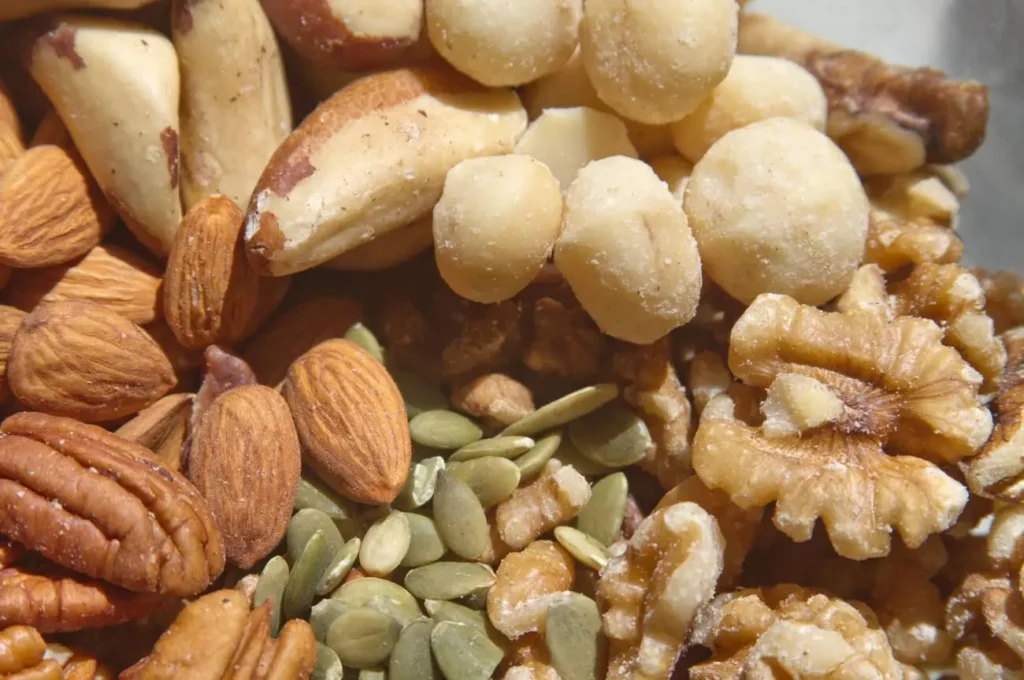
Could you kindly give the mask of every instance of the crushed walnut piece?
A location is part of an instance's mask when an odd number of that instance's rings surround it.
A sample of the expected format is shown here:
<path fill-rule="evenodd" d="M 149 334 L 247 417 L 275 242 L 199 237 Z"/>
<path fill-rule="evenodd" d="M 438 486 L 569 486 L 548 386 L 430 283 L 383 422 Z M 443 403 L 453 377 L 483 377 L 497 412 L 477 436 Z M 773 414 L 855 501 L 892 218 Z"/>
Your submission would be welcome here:
<path fill-rule="evenodd" d="M 989 315 L 994 321 L 997 333 L 1003 333 L 1024 324 L 1024 278 L 1015 272 L 1005 270 L 993 272 L 976 267 L 972 272 L 981 284 L 986 298 L 986 309 Z"/>
<path fill-rule="evenodd" d="M 561 546 L 550 541 L 534 541 L 523 550 L 505 556 L 497 570 L 495 583 L 487 593 L 487 613 L 489 619 L 496 629 L 510 639 L 515 639 L 525 634 L 542 630 L 548 608 L 560 594 L 571 589 L 575 578 L 575 567 L 573 559 Z"/>
<path fill-rule="evenodd" d="M 579 306 L 569 307 L 554 298 L 544 297 L 533 302 L 533 331 L 531 340 L 524 350 L 522 359 L 525 366 L 541 374 L 554 374 L 582 381 L 595 377 L 599 372 L 600 364 L 607 341 L 586 312 Z"/>
<path fill-rule="evenodd" d="M 483 372 L 500 370 L 510 365 L 519 354 L 522 343 L 521 317 L 523 313 L 519 301 L 507 300 L 497 304 L 486 306 L 482 315 L 465 324 L 460 333 L 445 346 L 442 352 L 442 371 L 445 378 L 452 379 Z"/>
<path fill-rule="evenodd" d="M 574 518 L 586 504 L 591 494 L 590 486 L 584 477 L 571 466 L 563 466 L 556 460 L 550 460 L 537 480 L 518 489 L 506 500 L 497 505 L 495 512 L 495 522 L 501 540 L 512 549 L 522 549 L 542 534 Z"/>
<path fill-rule="evenodd" d="M 500 373 L 488 373 L 453 386 L 450 399 L 453 406 L 462 412 L 481 418 L 489 424 L 504 427 L 518 421 L 535 410 L 533 395 L 528 387 L 510 376 Z"/>

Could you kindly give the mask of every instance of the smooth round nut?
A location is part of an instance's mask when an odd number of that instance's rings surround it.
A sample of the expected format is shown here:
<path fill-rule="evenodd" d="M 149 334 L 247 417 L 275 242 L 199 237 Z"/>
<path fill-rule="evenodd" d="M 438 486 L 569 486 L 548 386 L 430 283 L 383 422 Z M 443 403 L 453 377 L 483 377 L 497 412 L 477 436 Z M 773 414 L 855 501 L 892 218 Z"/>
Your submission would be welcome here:
<path fill-rule="evenodd" d="M 663 124 L 679 120 L 692 111 L 726 76 L 736 50 L 738 21 L 738 4 L 733 0 L 587 0 L 581 26 L 581 54 L 586 71 L 600 98 L 620 115 L 642 123 Z"/>
<path fill-rule="evenodd" d="M 427 0 L 425 7 L 427 32 L 433 46 L 452 66 L 479 82 L 492 87 L 521 85 L 553 72 L 566 63 L 572 55 L 578 43 L 578 29 L 582 12 L 582 0 L 442 0 Z"/>
<path fill-rule="evenodd" d="M 709 277 L 736 299 L 748 304 L 760 293 L 783 293 L 809 305 L 819 305 L 846 290 L 863 255 L 868 225 L 868 201 L 857 174 L 841 150 L 829 138 L 806 124 L 789 118 L 771 118 L 729 133 L 711 147 L 694 169 L 684 196 L 684 205 Z"/>
<path fill-rule="evenodd" d="M 555 264 L 569 283 L 581 304 L 604 332 L 619 339 L 640 344 L 651 343 L 693 318 L 701 291 L 701 264 L 697 247 L 680 204 L 648 165 L 638 160 L 616 156 L 592 162 L 582 169 L 566 193 L 562 232 L 555 245 Z"/>
<path fill-rule="evenodd" d="M 547 261 L 560 228 L 562 212 L 561 188 L 557 179 L 545 165 L 529 156 L 515 154 L 466 160 L 448 171 L 441 198 L 434 208 L 433 226 L 436 258 L 441 276 L 456 293 L 465 298 L 482 303 L 496 302 L 510 298 L 527 286 Z"/>
<path fill-rule="evenodd" d="M 692 113 L 671 126 L 674 144 L 681 154 L 693 162 L 698 161 L 714 143 L 728 132 L 771 117 L 786 117 L 800 120 L 824 133 L 828 106 L 824 91 L 815 78 L 805 69 L 793 62 L 780 58 L 759 56 L 737 55 L 726 77 Z"/>

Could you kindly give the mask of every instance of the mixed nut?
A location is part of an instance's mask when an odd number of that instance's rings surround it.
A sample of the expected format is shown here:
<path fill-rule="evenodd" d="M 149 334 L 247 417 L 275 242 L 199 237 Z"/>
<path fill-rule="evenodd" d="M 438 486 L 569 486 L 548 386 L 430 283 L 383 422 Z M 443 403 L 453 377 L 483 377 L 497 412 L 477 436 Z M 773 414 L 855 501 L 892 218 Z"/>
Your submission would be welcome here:
<path fill-rule="evenodd" d="M 982 145 L 989 113 L 986 87 L 929 69 L 906 69 L 803 33 L 731 0 L 8 0 L 0 6 L 0 609 L 0 677 L 13 679 L 382 680 L 642 680 L 752 678 L 1016 678 L 1024 672 L 1024 281 L 1015 273 L 965 269 L 957 228 L 968 181 L 952 166 Z"/>

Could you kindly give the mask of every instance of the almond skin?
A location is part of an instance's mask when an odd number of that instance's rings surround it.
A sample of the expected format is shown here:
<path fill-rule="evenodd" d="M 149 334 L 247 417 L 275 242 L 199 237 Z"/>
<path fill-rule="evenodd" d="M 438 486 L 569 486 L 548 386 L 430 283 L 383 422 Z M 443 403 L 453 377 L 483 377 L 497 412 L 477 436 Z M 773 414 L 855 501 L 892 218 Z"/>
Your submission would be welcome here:
<path fill-rule="evenodd" d="M 7 366 L 14 337 L 26 314 L 20 310 L 4 305 L 0 305 L 0 403 L 5 400 L 9 392 L 6 378 Z"/>
<path fill-rule="evenodd" d="M 247 570 L 274 549 L 283 537 L 291 514 L 301 466 L 299 442 L 287 403 L 274 389 L 258 385 L 247 385 L 231 389 L 215 399 L 202 416 L 192 436 L 187 475 L 204 497 L 222 534 L 228 561 Z"/>
<path fill-rule="evenodd" d="M 367 504 L 389 503 L 394 499 L 406 480 L 411 460 L 411 443 L 404 403 L 397 387 L 385 368 L 367 352 L 353 343 L 342 339 L 332 339 L 318 345 L 295 361 L 288 372 L 283 391 L 293 416 L 307 463 L 329 485 L 350 500 Z"/>
<path fill-rule="evenodd" d="M 96 303 L 81 301 L 43 303 L 24 319 L 14 339 L 8 365 L 8 379 L 12 392 L 28 408 L 54 415 L 65 416 L 87 422 L 112 420 L 135 412 L 153 403 L 171 389 L 176 381 L 173 369 L 160 348 L 144 330 L 111 310 Z"/>
<path fill-rule="evenodd" d="M 188 425 L 195 395 L 188 393 L 176 393 L 164 396 L 153 404 L 138 413 L 115 432 L 118 436 L 141 445 L 153 453 L 155 459 L 168 470 L 180 471 L 182 446 L 188 433 Z"/>

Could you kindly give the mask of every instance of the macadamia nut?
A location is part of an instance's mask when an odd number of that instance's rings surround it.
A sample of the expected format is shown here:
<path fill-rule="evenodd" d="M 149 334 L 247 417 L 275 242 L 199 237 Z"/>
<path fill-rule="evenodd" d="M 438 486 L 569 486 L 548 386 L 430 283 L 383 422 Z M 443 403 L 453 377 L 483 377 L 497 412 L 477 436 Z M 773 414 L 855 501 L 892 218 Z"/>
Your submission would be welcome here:
<path fill-rule="evenodd" d="M 693 170 L 693 164 L 675 153 L 652 158 L 648 161 L 651 167 L 661 180 L 667 184 L 672 194 L 682 206 L 685 189 Z"/>
<path fill-rule="evenodd" d="M 433 229 L 437 264 L 441 275 L 451 288 L 462 297 L 482 303 L 496 302 L 510 298 L 519 292 L 536 276 L 547 260 L 560 228 L 562 211 L 561 189 L 557 179 L 545 165 L 526 155 L 505 155 L 468 160 L 458 164 L 448 172 L 441 197 L 434 209 Z"/>
<path fill-rule="evenodd" d="M 604 332 L 617 338 L 639 344 L 649 344 L 694 317 L 701 290 L 701 266 L 697 247 L 680 204 L 648 165 L 630 158 L 616 156 L 592 162 L 582 169 L 567 191 L 562 231 L 555 246 L 555 262 L 582 305 Z"/>
<path fill-rule="evenodd" d="M 824 91 L 813 76 L 799 65 L 780 58 L 737 55 L 727 76 L 697 108 L 694 112 L 672 126 L 673 140 L 678 151 L 693 162 L 698 161 L 712 144 L 728 132 L 770 117 L 788 117 L 803 121 L 824 133 L 827 115 L 827 102 Z"/>
<path fill-rule="evenodd" d="M 515 147 L 516 153 L 532 156 L 547 166 L 560 182 L 563 189 L 567 189 L 580 169 L 592 161 L 616 155 L 637 158 L 638 154 L 629 138 L 626 126 L 615 115 L 584 107 L 562 109 L 546 109 L 536 120 L 531 123 Z"/>
<path fill-rule="evenodd" d="M 662 124 L 676 121 L 690 113 L 726 76 L 736 50 L 738 18 L 738 6 L 734 0 L 586 0 L 580 38 L 583 63 L 593 85 L 601 99 L 620 115 L 643 123 Z"/>
<path fill-rule="evenodd" d="M 801 121 L 785 118 L 771 118 L 728 133 L 712 146 L 695 167 L 685 192 L 684 205 L 709 277 L 739 301 L 750 303 L 759 293 L 784 293 L 806 304 L 819 305 L 845 291 L 862 259 L 868 225 L 868 201 L 856 172 L 838 147 L 824 135 Z"/>
<path fill-rule="evenodd" d="M 512 86 L 524 84 L 556 70 L 569 60 L 577 46 L 579 25 L 583 0 L 428 0 L 425 5 L 428 34 L 431 42 L 440 55 L 457 69 L 481 83 L 491 86 Z"/>

